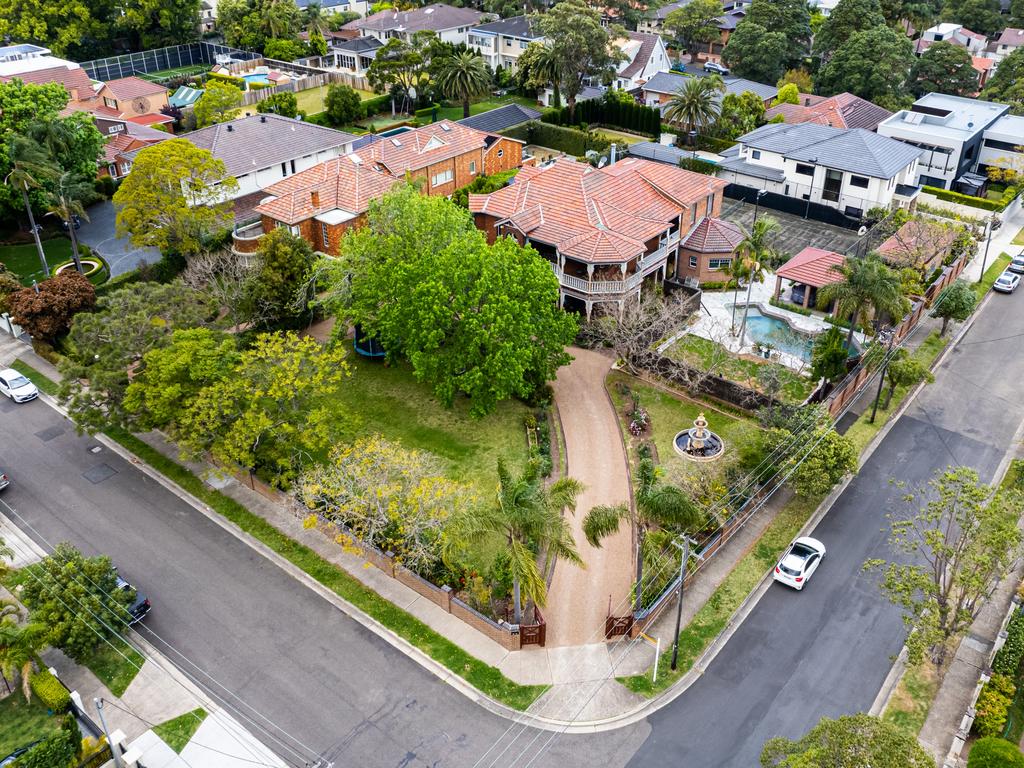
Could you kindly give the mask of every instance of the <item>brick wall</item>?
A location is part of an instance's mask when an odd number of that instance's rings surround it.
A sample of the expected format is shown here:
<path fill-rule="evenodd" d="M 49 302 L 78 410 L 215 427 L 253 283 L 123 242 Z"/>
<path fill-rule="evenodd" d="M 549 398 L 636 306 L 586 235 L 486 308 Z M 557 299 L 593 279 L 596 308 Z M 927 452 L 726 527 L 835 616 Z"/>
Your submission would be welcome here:
<path fill-rule="evenodd" d="M 484 174 L 491 175 L 520 167 L 522 163 L 522 155 L 523 145 L 519 142 L 506 137 L 502 137 L 485 150 L 484 165 Z"/>
<path fill-rule="evenodd" d="M 711 258 L 719 259 L 724 258 L 732 258 L 733 254 L 726 253 L 716 254 L 708 254 L 680 247 L 678 261 L 678 277 L 692 277 L 702 282 L 725 282 L 730 279 L 728 273 L 725 269 L 712 270 L 708 265 Z M 697 260 L 697 268 L 690 266 L 690 256 L 695 256 Z"/>

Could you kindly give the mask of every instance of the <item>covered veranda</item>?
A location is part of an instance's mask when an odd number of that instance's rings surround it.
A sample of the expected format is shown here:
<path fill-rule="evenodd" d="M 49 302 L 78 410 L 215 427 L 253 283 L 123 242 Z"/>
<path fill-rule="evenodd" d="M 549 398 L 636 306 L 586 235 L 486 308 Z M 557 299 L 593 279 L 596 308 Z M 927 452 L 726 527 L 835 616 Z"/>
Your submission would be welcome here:
<path fill-rule="evenodd" d="M 831 251 L 807 246 L 776 271 L 776 283 L 773 296 L 776 301 L 780 300 L 784 290 L 783 279 L 789 282 L 789 302 L 808 309 L 816 308 L 818 290 L 823 286 L 840 281 L 841 277 L 835 268 L 843 264 L 845 260 L 844 255 Z"/>

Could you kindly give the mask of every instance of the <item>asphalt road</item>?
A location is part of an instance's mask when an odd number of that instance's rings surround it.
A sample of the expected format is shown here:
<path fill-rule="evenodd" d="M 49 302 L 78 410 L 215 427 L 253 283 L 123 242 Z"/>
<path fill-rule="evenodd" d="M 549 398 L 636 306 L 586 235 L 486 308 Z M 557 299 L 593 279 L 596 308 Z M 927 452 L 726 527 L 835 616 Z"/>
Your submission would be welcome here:
<path fill-rule="evenodd" d="M 20 406 L 0 401 L 0 465 L 14 479 L 3 498 L 30 522 L 41 545 L 69 539 L 87 553 L 111 553 L 126 577 L 148 593 L 156 605 L 145 624 L 234 693 L 234 706 L 252 706 L 276 726 L 268 730 L 288 742 L 299 756 L 275 747 L 295 765 L 319 753 L 341 766 L 620 766 L 624 765 L 755 766 L 762 742 L 774 735 L 799 736 L 820 717 L 869 708 L 903 639 L 902 621 L 859 567 L 866 558 L 885 553 L 884 514 L 894 506 L 890 476 L 921 482 L 946 463 L 967 463 L 990 479 L 1024 416 L 1024 408 L 1015 389 L 1024 376 L 1024 298 L 996 296 L 929 386 L 902 417 L 816 531 L 830 552 L 808 589 L 799 594 L 774 585 L 698 683 L 675 702 L 638 725 L 594 736 L 560 736 L 547 746 L 549 734 L 526 733 L 500 753 L 518 732 L 506 735 L 508 723 L 481 710 L 291 578 L 135 468 L 89 438 L 76 435 L 71 425 L 41 401 Z M 477 759 L 496 741 L 502 745 L 481 762 Z"/>

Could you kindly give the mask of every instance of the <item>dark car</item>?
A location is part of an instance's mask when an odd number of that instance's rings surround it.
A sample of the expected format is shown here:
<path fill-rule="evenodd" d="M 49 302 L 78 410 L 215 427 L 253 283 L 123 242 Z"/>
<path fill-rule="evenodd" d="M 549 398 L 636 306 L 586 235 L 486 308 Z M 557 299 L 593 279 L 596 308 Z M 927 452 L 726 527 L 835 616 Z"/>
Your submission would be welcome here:
<path fill-rule="evenodd" d="M 73 223 L 73 225 L 76 230 L 80 229 L 81 224 L 81 220 L 80 216 L 73 214 L 71 218 Z M 69 231 L 68 221 L 66 220 L 62 220 L 61 225 L 64 231 Z"/>
<path fill-rule="evenodd" d="M 5 757 L 0 760 L 0 768 L 12 765 L 17 759 L 26 753 L 40 741 L 38 739 L 25 747 L 17 749 Z"/>
<path fill-rule="evenodd" d="M 117 589 L 129 592 L 134 592 L 135 596 L 134 600 L 128 607 L 131 618 L 128 622 L 131 626 L 140 621 L 147 615 L 151 608 L 151 604 L 149 600 L 142 592 L 118 575 L 117 578 Z"/>

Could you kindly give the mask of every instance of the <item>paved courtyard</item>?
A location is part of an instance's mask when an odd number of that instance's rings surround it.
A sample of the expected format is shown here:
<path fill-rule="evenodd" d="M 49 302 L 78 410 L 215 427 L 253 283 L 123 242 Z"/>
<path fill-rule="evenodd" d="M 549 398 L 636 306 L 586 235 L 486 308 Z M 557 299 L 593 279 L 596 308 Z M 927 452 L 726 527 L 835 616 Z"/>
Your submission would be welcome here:
<path fill-rule="evenodd" d="M 791 256 L 810 246 L 843 253 L 858 241 L 857 231 L 826 224 L 822 222 L 759 206 L 758 216 L 769 215 L 780 223 L 781 228 L 776 240 L 776 247 L 782 252 Z M 722 208 L 722 218 L 735 222 L 748 231 L 752 225 L 754 214 L 754 204 L 725 197 Z"/>

